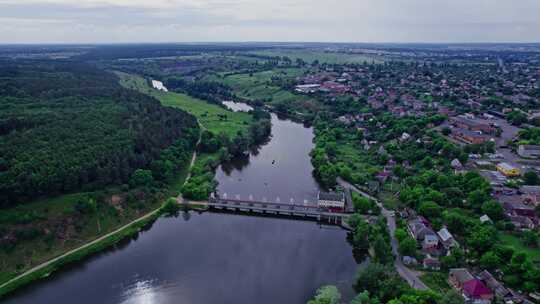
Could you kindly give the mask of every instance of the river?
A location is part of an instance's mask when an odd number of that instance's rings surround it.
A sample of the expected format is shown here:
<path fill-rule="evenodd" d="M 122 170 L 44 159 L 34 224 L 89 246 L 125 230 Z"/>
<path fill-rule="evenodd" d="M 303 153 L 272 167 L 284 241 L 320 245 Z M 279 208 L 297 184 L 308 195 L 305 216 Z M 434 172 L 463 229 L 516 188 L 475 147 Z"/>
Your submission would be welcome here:
<path fill-rule="evenodd" d="M 322 284 L 338 285 L 346 300 L 353 296 L 352 283 L 357 267 L 345 231 L 333 226 L 321 226 L 314 222 L 230 214 L 185 212 L 176 217 L 160 218 L 146 231 L 115 249 L 97 255 L 79 264 L 60 271 L 48 279 L 21 290 L 5 303 L 111 303 L 115 304 L 132 303 L 150 304 L 187 303 L 305 303 Z M 245 198 L 251 195 L 256 199 L 264 197 L 270 200 L 314 202 L 319 187 L 311 174 L 312 169 L 308 153 L 312 149 L 313 129 L 272 115 L 272 137 L 268 142 L 244 159 L 231 161 L 217 169 L 216 178 L 219 182 L 218 190 L 221 194 L 238 195 Z"/>

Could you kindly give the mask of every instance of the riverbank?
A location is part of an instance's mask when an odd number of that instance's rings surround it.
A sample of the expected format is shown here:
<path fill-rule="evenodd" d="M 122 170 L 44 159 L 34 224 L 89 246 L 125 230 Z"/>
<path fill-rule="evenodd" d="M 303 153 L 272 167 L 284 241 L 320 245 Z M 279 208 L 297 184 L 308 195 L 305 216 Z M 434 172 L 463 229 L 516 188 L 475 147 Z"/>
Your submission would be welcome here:
<path fill-rule="evenodd" d="M 136 235 L 141 229 L 155 221 L 161 214 L 161 207 L 132 222 L 91 242 L 51 260 L 41 264 L 6 282 L 0 285 L 0 299 L 19 288 L 37 280 L 46 278 L 56 271 L 67 265 L 77 262 L 91 255 L 106 249 L 129 237 Z"/>
<path fill-rule="evenodd" d="M 40 264 L 5 282 L 0 285 L 0 299 L 11 293 L 19 288 L 27 285 L 32 282 L 49 277 L 52 273 L 67 265 L 80 261 L 90 256 L 113 246 L 126 238 L 132 237 L 139 233 L 143 228 L 151 224 L 164 213 L 164 203 L 160 207 L 151 211 L 123 226 L 75 249 L 69 251 L 55 258 Z M 191 170 L 197 159 L 197 148 L 201 145 L 203 128 L 199 121 L 198 122 L 201 127 L 198 140 L 197 140 L 186 174 L 182 173 L 180 174 L 184 180 L 180 184 L 185 185 L 191 177 Z M 177 197 L 181 197 L 180 193 Z"/>

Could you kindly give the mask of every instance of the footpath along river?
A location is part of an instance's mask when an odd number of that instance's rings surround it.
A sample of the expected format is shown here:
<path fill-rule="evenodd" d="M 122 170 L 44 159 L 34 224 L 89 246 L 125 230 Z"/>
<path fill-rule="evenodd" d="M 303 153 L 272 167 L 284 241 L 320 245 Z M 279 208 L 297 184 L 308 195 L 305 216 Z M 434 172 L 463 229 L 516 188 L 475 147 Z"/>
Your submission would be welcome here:
<path fill-rule="evenodd" d="M 353 296 L 352 284 L 357 268 L 345 231 L 335 227 L 321 226 L 314 222 L 228 214 L 185 212 L 176 217 L 160 218 L 147 230 L 113 250 L 104 252 L 55 274 L 51 278 L 22 289 L 6 300 L 6 303 L 142 303 L 146 304 L 191 303 L 306 303 L 321 285 L 329 284 L 338 285 L 346 300 Z M 275 201 L 313 202 L 319 188 L 313 177 L 309 154 L 313 146 L 313 130 L 301 124 L 272 115 L 272 137 L 268 142 L 245 158 L 232 161 L 219 167 L 216 174 L 219 192 L 246 198 L 251 194 L 254 199 L 263 198 Z M 248 110 L 245 105 L 229 104 L 235 110 Z"/>

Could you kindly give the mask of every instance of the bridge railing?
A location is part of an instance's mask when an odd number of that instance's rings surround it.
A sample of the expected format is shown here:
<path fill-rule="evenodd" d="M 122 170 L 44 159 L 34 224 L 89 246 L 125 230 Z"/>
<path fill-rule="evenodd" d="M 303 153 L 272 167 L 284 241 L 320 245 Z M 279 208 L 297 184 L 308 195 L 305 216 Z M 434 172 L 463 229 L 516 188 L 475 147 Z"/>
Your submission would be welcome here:
<path fill-rule="evenodd" d="M 249 201 L 237 199 L 227 199 L 212 197 L 209 200 L 209 207 L 220 207 L 224 208 L 228 207 L 233 208 L 269 211 L 281 210 L 284 212 L 289 212 L 303 214 L 330 216 L 336 216 L 347 215 L 346 211 L 337 212 L 324 208 L 318 207 L 320 206 L 307 205 L 287 204 L 283 203 L 265 202 Z"/>
<path fill-rule="evenodd" d="M 313 205 L 301 205 L 297 204 L 277 203 L 271 202 L 251 201 L 236 199 L 211 198 L 210 198 L 209 201 L 212 204 L 225 204 L 239 206 L 247 206 L 251 207 L 256 206 L 265 208 L 270 207 L 278 209 L 288 209 L 292 210 L 297 208 L 307 210 L 315 210 L 313 211 L 323 210 L 319 206 Z"/>

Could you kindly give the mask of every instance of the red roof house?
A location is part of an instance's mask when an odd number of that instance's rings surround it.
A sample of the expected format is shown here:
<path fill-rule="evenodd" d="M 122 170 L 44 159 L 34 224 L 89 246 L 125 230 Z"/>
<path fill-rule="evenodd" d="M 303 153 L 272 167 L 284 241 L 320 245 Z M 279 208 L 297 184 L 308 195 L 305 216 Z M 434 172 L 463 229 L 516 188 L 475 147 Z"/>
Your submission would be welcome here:
<path fill-rule="evenodd" d="M 463 284 L 463 288 L 462 288 L 464 295 L 471 299 L 476 299 L 489 300 L 493 299 L 493 293 L 489 288 L 485 286 L 483 282 L 477 279 L 471 279 Z"/>

